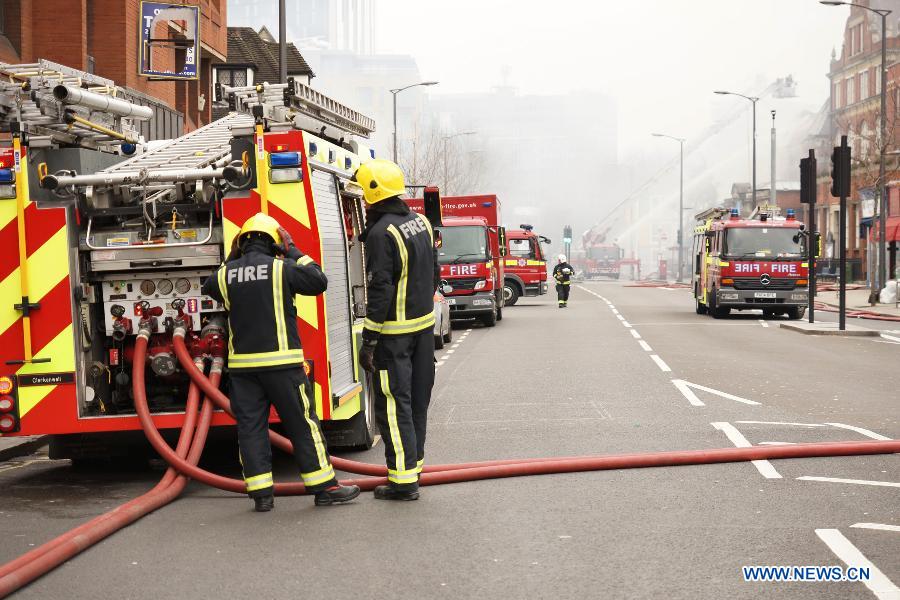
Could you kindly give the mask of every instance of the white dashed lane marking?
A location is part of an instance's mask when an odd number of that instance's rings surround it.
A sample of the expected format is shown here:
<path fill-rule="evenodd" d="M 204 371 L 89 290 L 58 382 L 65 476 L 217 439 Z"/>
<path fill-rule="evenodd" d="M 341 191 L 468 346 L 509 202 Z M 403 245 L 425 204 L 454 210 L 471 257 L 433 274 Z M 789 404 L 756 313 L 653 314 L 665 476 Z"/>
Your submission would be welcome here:
<path fill-rule="evenodd" d="M 752 447 L 752 445 L 732 424 L 725 422 L 714 422 L 710 424 L 718 430 L 722 431 L 735 447 L 744 448 Z M 782 477 L 774 468 L 768 460 L 753 460 L 752 463 L 765 478 L 772 479 L 781 479 Z"/>

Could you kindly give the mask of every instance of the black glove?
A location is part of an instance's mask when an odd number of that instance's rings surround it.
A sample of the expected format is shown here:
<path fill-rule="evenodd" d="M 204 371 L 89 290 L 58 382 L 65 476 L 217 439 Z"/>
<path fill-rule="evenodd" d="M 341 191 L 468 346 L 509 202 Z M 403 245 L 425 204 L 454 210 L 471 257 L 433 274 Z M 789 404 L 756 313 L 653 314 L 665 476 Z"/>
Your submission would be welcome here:
<path fill-rule="evenodd" d="M 371 340 L 364 340 L 362 346 L 359 351 L 359 365 L 367 372 L 373 373 L 377 370 L 374 363 L 374 352 L 377 345 L 377 341 Z"/>

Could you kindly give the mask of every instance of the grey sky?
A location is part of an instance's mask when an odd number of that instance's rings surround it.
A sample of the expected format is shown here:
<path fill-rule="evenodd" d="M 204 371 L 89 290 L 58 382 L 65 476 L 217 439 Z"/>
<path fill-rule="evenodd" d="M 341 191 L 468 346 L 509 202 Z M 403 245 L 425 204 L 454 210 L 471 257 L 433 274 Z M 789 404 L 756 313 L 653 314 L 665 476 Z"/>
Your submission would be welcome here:
<path fill-rule="evenodd" d="M 597 1 L 577 0 L 549 2 L 534 0 L 381 0 L 377 13 L 377 50 L 415 55 L 424 78 L 441 80 L 440 92 L 483 91 L 501 82 L 506 69 L 509 83 L 528 93 L 557 93 L 575 89 L 603 90 L 616 98 L 619 106 L 621 156 L 646 142 L 649 131 L 662 130 L 687 136 L 707 125 L 723 104 L 740 100 L 713 96 L 712 89 L 752 92 L 778 77 L 793 74 L 803 98 L 816 105 L 828 96 L 827 72 L 832 47 L 839 46 L 848 9 L 822 6 L 815 0 L 683 0 Z"/>

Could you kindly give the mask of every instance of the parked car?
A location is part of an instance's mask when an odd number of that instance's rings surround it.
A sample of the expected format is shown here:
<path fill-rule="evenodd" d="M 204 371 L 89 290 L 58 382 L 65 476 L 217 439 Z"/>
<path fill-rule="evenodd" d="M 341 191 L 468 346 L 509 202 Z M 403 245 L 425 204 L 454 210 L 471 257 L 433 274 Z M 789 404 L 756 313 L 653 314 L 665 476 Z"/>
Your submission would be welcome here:
<path fill-rule="evenodd" d="M 446 343 L 452 342 L 452 333 L 449 303 L 440 291 L 434 293 L 434 312 L 435 316 L 434 337 L 436 349 L 442 349 Z"/>

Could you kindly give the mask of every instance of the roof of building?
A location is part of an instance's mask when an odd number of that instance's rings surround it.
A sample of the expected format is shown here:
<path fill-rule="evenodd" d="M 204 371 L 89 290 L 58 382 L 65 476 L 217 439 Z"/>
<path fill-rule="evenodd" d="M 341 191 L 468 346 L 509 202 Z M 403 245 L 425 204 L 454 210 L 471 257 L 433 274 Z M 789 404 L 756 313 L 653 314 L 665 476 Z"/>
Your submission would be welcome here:
<path fill-rule="evenodd" d="M 249 27 L 228 27 L 228 54 L 226 64 L 231 65 L 245 65 L 253 67 L 256 71 L 254 80 L 258 82 L 277 82 L 279 78 L 279 45 L 264 26 L 259 32 Z M 289 75 L 307 75 L 314 78 L 313 71 L 297 49 L 293 44 L 287 43 L 287 71 Z"/>

